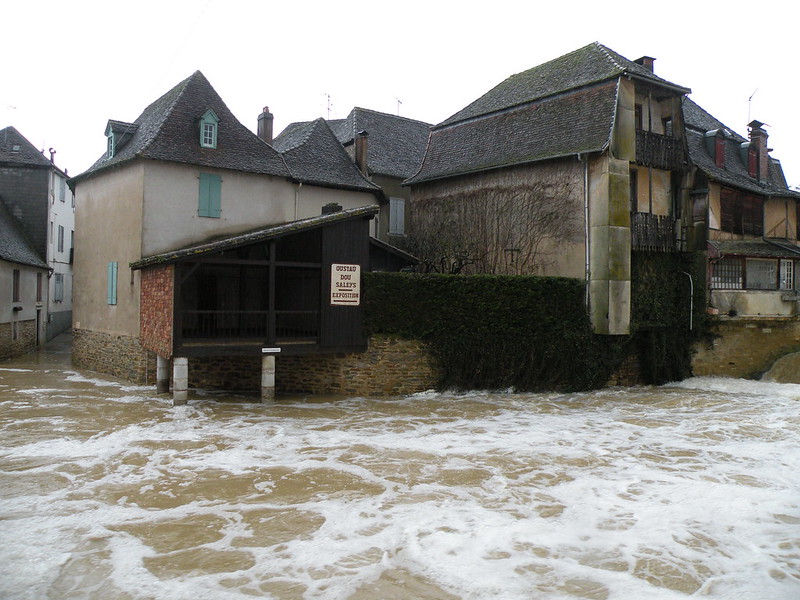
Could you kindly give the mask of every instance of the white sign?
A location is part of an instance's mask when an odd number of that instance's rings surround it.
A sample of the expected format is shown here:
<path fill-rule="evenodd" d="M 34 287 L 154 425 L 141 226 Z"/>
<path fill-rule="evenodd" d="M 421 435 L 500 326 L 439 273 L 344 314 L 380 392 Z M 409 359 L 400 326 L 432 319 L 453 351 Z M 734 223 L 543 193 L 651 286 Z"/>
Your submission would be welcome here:
<path fill-rule="evenodd" d="M 339 305 L 358 306 L 360 303 L 360 265 L 346 264 L 331 264 L 331 305 Z"/>

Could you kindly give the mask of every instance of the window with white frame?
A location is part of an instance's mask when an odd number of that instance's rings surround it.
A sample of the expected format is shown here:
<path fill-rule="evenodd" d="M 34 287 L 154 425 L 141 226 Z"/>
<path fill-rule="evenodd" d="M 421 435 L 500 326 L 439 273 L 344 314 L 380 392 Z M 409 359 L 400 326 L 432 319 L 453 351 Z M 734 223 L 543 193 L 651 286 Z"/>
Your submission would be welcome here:
<path fill-rule="evenodd" d="M 780 289 L 785 290 L 794 290 L 794 261 L 791 259 L 782 259 L 780 263 Z"/>
<path fill-rule="evenodd" d="M 213 110 L 209 108 L 200 119 L 200 146 L 206 148 L 217 148 L 218 129 L 219 119 Z"/>

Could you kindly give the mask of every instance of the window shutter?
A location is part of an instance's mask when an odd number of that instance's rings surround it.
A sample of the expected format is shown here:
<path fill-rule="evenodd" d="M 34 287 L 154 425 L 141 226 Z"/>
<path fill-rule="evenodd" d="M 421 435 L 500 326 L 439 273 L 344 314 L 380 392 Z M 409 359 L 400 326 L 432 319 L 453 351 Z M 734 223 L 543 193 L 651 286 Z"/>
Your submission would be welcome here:
<path fill-rule="evenodd" d="M 221 214 L 221 179 L 219 175 L 200 173 L 200 183 L 198 212 L 199 216 L 218 218 Z"/>
<path fill-rule="evenodd" d="M 109 262 L 107 268 L 107 281 L 108 285 L 107 292 L 107 303 L 110 305 L 117 305 L 117 282 L 118 262 Z"/>
<path fill-rule="evenodd" d="M 390 204 L 389 227 L 389 234 L 403 235 L 405 233 L 404 220 L 405 213 L 404 209 L 405 199 L 390 197 Z"/>

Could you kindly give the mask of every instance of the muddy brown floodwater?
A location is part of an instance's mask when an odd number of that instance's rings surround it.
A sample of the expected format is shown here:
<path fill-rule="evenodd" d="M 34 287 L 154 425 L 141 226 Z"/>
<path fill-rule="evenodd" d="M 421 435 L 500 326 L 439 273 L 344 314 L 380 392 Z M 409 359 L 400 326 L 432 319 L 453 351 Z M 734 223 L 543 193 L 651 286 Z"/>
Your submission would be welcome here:
<path fill-rule="evenodd" d="M 280 398 L 272 405 L 250 404 L 245 397 L 192 393 L 188 407 L 172 407 L 170 397 L 71 367 L 68 337 L 62 337 L 39 352 L 0 365 L 0 598 L 19 599 L 353 599 L 516 599 L 681 600 L 688 598 L 795 600 L 800 597 L 800 386 L 729 379 L 699 378 L 661 387 L 617 388 L 578 394 L 427 393 L 405 398 Z"/>

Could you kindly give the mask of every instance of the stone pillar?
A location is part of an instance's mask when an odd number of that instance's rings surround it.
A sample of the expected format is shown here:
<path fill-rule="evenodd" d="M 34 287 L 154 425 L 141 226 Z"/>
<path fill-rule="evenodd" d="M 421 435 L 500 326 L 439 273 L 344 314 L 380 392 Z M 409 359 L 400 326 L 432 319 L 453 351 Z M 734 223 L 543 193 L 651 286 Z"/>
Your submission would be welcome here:
<path fill-rule="evenodd" d="M 169 360 L 168 358 L 157 355 L 157 379 L 156 383 L 157 393 L 168 393 L 170 380 L 169 369 Z"/>
<path fill-rule="evenodd" d="M 188 398 L 188 357 L 173 357 L 173 405 L 175 406 L 187 404 Z"/>
<path fill-rule="evenodd" d="M 261 399 L 262 403 L 267 403 L 273 401 L 275 397 L 275 354 L 264 354 L 262 358 L 261 387 Z"/>

